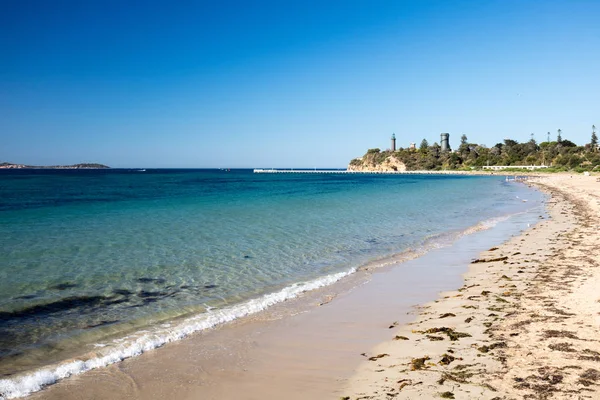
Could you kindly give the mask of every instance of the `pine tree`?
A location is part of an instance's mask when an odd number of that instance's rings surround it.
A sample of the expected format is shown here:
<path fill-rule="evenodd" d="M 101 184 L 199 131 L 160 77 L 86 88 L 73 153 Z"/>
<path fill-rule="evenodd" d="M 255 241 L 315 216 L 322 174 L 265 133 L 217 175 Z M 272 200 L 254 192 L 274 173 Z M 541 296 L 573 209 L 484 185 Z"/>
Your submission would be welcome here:
<path fill-rule="evenodd" d="M 592 132 L 590 146 L 592 150 L 592 151 L 596 151 L 598 143 L 598 138 L 595 131 L 596 128 L 595 125 L 592 125 Z"/>
<path fill-rule="evenodd" d="M 429 146 L 428 143 L 429 142 L 425 139 L 423 139 L 420 145 L 419 149 L 422 150 L 427 150 Z"/>
<path fill-rule="evenodd" d="M 464 157 L 467 157 L 470 151 L 469 150 L 469 146 L 467 137 L 464 133 L 461 137 L 460 142 L 461 143 L 458 149 L 459 153 Z"/>
<path fill-rule="evenodd" d="M 562 138 L 561 136 L 562 130 L 560 129 L 558 129 L 557 143 L 561 143 L 562 142 Z"/>

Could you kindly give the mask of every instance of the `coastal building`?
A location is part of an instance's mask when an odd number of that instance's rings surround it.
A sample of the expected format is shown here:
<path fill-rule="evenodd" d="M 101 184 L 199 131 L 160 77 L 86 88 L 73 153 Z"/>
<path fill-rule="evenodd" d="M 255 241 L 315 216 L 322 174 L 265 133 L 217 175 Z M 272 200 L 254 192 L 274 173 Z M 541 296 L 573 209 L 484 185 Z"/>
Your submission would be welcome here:
<path fill-rule="evenodd" d="M 396 151 L 396 140 L 395 133 L 393 133 L 391 139 L 391 152 Z"/>
<path fill-rule="evenodd" d="M 412 150 L 416 150 L 416 143 L 412 142 L 411 142 L 409 146 L 409 149 Z"/>
<path fill-rule="evenodd" d="M 443 152 L 450 151 L 449 138 L 449 133 L 441 133 L 441 142 L 440 140 L 441 146 L 441 151 Z"/>
<path fill-rule="evenodd" d="M 533 166 L 535 165 L 521 166 L 523 165 L 519 166 L 483 166 L 482 169 L 485 170 L 491 170 L 496 171 L 508 169 L 525 169 L 530 170 L 545 169 L 549 167 L 545 165 Z"/>

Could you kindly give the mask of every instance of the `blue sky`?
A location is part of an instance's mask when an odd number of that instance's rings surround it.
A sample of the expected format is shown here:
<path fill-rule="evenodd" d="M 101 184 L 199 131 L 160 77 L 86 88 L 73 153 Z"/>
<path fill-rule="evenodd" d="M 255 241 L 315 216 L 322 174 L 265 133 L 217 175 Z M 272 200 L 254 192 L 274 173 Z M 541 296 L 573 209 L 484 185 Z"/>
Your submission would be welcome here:
<path fill-rule="evenodd" d="M 351 1 L 172 1 L 168 2 L 95 0 L 53 1 L 3 0 L 0 7 L 0 160 L 32 164 L 65 164 L 81 162 L 99 162 L 118 167 L 342 167 L 371 147 L 388 148 L 390 135 L 395 131 L 400 147 L 427 138 L 431 144 L 447 131 L 455 148 L 463 132 L 473 141 L 491 146 L 507 137 L 526 142 L 533 132 L 538 142 L 562 128 L 564 138 L 582 144 L 589 142 L 592 124 L 600 125 L 600 1 L 505 0 L 489 1 Z"/>

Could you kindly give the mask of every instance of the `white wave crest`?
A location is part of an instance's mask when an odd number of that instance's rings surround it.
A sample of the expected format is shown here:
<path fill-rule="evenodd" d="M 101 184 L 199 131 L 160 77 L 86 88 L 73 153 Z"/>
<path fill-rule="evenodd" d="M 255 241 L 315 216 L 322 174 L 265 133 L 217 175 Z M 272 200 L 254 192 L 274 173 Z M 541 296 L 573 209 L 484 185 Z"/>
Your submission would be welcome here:
<path fill-rule="evenodd" d="M 475 233 L 481 231 L 490 229 L 494 227 L 499 223 L 505 221 L 514 216 L 518 214 L 510 214 L 497 217 L 482 221 L 475 225 L 467 229 L 460 234 L 461 237 Z"/>
<path fill-rule="evenodd" d="M 252 314 L 262 311 L 273 305 L 296 297 L 302 293 L 330 285 L 355 272 L 357 268 L 353 268 L 347 271 L 329 275 L 307 282 L 296 283 L 276 292 L 229 307 L 216 311 L 212 310 L 186 319 L 174 326 L 152 332 L 140 332 L 124 339 L 119 345 L 107 347 L 106 354 L 85 360 L 76 360 L 62 363 L 52 367 L 43 369 L 18 377 L 0 380 L 0 400 L 11 399 L 26 396 L 62 379 L 124 360 L 162 346 L 167 343 L 183 339 L 192 333 L 203 330 Z"/>
<path fill-rule="evenodd" d="M 307 282 L 295 283 L 276 292 L 229 307 L 217 310 L 209 307 L 206 312 L 186 319 L 179 323 L 163 324 L 160 329 L 152 331 L 144 330 L 119 340 L 117 345 L 96 344 L 96 348 L 107 353 L 85 360 L 76 360 L 62 363 L 52 367 L 32 372 L 23 376 L 0 380 L 0 400 L 6 400 L 26 396 L 62 379 L 140 355 L 145 352 L 162 346 L 167 343 L 180 340 L 195 332 L 204 330 L 249 315 L 262 311 L 273 305 L 296 297 L 302 293 L 331 285 L 343 278 L 357 271 L 357 268 L 352 268 L 347 271 L 329 275 Z M 459 238 L 493 228 L 499 223 L 521 213 L 516 213 L 497 217 L 482 221 L 460 232 L 446 233 L 429 238 L 420 248 L 413 249 L 369 264 L 360 269 L 376 268 L 394 264 L 421 256 L 431 249 L 449 246 Z"/>

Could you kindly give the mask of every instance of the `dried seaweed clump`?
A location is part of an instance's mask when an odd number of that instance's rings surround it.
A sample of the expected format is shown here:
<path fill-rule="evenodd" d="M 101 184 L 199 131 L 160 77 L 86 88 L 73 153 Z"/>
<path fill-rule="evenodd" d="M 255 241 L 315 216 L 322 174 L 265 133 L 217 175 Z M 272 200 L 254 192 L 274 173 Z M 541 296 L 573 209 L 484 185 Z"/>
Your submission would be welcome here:
<path fill-rule="evenodd" d="M 426 369 L 427 367 L 425 363 L 427 361 L 430 359 L 427 355 L 425 357 L 413 359 L 411 361 L 411 370 L 413 370 L 413 371 Z"/>
<path fill-rule="evenodd" d="M 442 358 L 439 362 L 439 364 L 444 365 L 448 365 L 453 362 L 456 358 L 453 356 L 446 353 L 444 354 L 443 354 Z"/>
<path fill-rule="evenodd" d="M 426 338 L 430 340 L 431 341 L 443 341 L 444 339 L 443 337 L 439 336 L 430 335 L 426 335 Z"/>
<path fill-rule="evenodd" d="M 593 369 L 589 369 L 585 371 L 581 376 L 582 379 L 588 380 L 596 382 L 596 381 L 600 380 L 600 372 L 597 370 Z"/>
<path fill-rule="evenodd" d="M 504 256 L 502 257 L 493 258 L 485 259 L 476 259 L 470 262 L 473 264 L 480 263 L 486 263 L 493 262 L 504 261 L 508 259 L 508 256 Z"/>
<path fill-rule="evenodd" d="M 368 360 L 371 361 L 375 361 L 381 358 L 389 356 L 390 355 L 386 353 L 382 353 L 375 356 L 369 357 Z"/>
<path fill-rule="evenodd" d="M 562 338 L 579 339 L 573 332 L 567 331 L 550 330 L 546 330 L 543 335 L 545 339 L 550 338 Z"/>
<path fill-rule="evenodd" d="M 550 344 L 548 347 L 552 350 L 566 352 L 575 352 L 576 350 L 572 348 L 573 345 L 565 342 L 565 343 Z"/>
<path fill-rule="evenodd" d="M 420 333 L 425 333 L 429 334 L 436 333 L 443 333 L 447 335 L 451 341 L 456 341 L 460 338 L 469 337 L 471 337 L 471 335 L 467 333 L 459 332 L 447 327 L 442 327 L 440 328 L 432 328 Z"/>
<path fill-rule="evenodd" d="M 486 353 L 497 348 L 506 348 L 507 346 L 505 342 L 498 342 L 488 346 L 486 345 L 479 347 L 478 350 L 483 353 Z"/>

